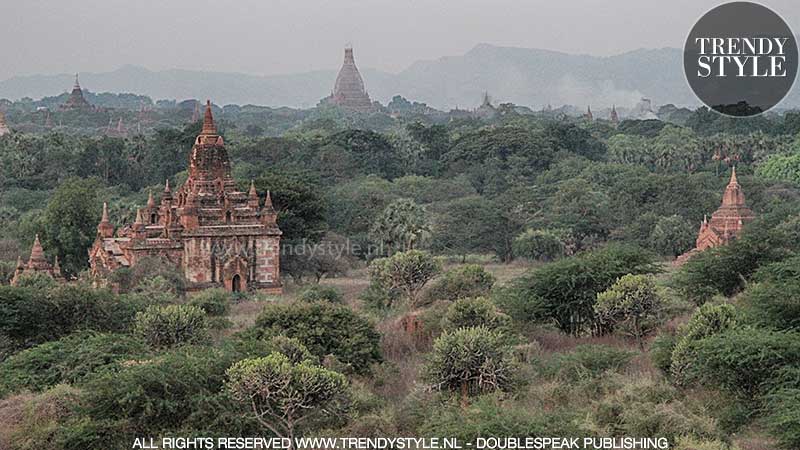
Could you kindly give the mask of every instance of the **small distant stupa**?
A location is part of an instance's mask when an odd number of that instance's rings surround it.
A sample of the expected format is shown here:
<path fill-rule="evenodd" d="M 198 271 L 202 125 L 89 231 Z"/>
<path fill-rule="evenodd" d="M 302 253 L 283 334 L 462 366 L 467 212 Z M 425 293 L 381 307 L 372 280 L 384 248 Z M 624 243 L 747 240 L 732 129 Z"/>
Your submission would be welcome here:
<path fill-rule="evenodd" d="M 11 133 L 10 132 L 10 130 L 6 123 L 5 119 L 5 115 L 3 111 L 0 111 L 0 136 Z"/>
<path fill-rule="evenodd" d="M 619 123 L 619 119 L 618 114 L 616 110 L 615 105 L 612 105 L 612 109 L 610 115 L 610 121 L 615 125 Z"/>
<path fill-rule="evenodd" d="M 63 110 L 88 110 L 92 109 L 92 105 L 86 100 L 81 89 L 78 78 L 78 73 L 75 76 L 75 83 L 72 91 L 65 103 L 59 107 Z"/>
<path fill-rule="evenodd" d="M 481 104 L 474 112 L 473 115 L 476 117 L 484 119 L 490 119 L 494 117 L 497 112 L 496 108 L 492 105 L 492 100 L 488 92 L 489 91 L 484 91 Z"/>
<path fill-rule="evenodd" d="M 730 180 L 724 192 L 721 206 L 712 214 L 710 222 L 705 216 L 701 223 L 695 248 L 677 258 L 676 265 L 682 264 L 693 255 L 706 249 L 725 245 L 736 238 L 743 228 L 745 224 L 755 219 L 755 214 L 745 205 L 745 196 L 737 178 L 735 167 L 733 167 Z"/>
<path fill-rule="evenodd" d="M 354 61 L 353 48 L 349 45 L 345 47 L 343 64 L 339 72 L 335 82 L 333 92 L 329 98 L 329 102 L 344 109 L 362 112 L 367 112 L 371 110 L 373 106 L 365 87 L 363 80 Z"/>
<path fill-rule="evenodd" d="M 593 120 L 593 114 L 591 110 L 590 106 L 587 106 L 587 112 L 584 117 L 585 117 L 586 120 L 591 121 Z"/>
<path fill-rule="evenodd" d="M 23 274 L 40 273 L 47 275 L 57 281 L 64 281 L 61 271 L 57 255 L 52 265 L 45 259 L 44 251 L 37 234 L 35 238 L 27 264 L 23 263 L 21 258 L 18 258 L 15 272 L 11 281 L 11 285 L 17 285 L 20 279 Z"/>

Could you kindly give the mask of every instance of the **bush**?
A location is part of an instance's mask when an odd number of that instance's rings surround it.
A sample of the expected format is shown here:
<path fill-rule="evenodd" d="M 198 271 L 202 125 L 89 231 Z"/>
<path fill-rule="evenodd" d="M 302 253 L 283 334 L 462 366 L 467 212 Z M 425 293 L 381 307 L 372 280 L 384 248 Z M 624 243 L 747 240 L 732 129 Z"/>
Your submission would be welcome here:
<path fill-rule="evenodd" d="M 670 369 L 672 362 L 672 355 L 675 347 L 678 341 L 678 337 L 674 334 L 670 333 L 662 333 L 654 338 L 650 347 L 650 357 L 653 365 L 666 375 L 670 375 Z"/>
<path fill-rule="evenodd" d="M 381 360 L 379 341 L 380 337 L 372 323 L 346 307 L 323 302 L 318 303 L 280 303 L 267 305 L 259 315 L 251 332 L 260 337 L 279 335 L 295 338 L 320 360 L 327 355 L 333 355 L 345 364 L 349 364 L 355 372 L 365 373 L 371 364 Z"/>
<path fill-rule="evenodd" d="M 766 282 L 750 285 L 740 298 L 746 319 L 758 326 L 784 330 L 800 329 L 800 281 Z"/>
<path fill-rule="evenodd" d="M 693 358 L 694 344 L 700 340 L 734 327 L 737 325 L 737 314 L 733 306 L 727 304 L 715 305 L 707 304 L 700 307 L 690 320 L 680 331 L 680 335 L 673 349 L 670 371 L 678 383 L 682 382 L 686 371 L 690 369 Z"/>
<path fill-rule="evenodd" d="M 784 226 L 775 225 L 773 217 L 766 217 L 757 220 L 746 227 L 744 232 L 735 240 L 727 245 L 706 250 L 692 257 L 684 264 L 676 275 L 675 282 L 679 292 L 699 305 L 707 301 L 716 294 L 721 294 L 729 297 L 739 292 L 758 269 L 771 263 L 777 262 L 787 257 L 792 248 L 797 246 L 798 240 L 795 232 Z"/>
<path fill-rule="evenodd" d="M 214 432 L 230 435 L 253 435 L 264 432 L 255 420 L 246 418 L 242 409 L 220 395 L 226 378 L 225 371 L 236 361 L 248 356 L 263 356 L 263 348 L 252 354 L 226 348 L 197 347 L 185 346 L 150 359 L 127 365 L 117 373 L 104 372 L 88 380 L 84 387 L 85 411 L 89 419 L 94 423 L 110 422 L 115 424 L 113 435 L 117 438 L 124 436 L 130 439 L 138 435 L 153 435 L 183 429 L 205 429 L 213 423 L 204 413 L 208 408 L 219 423 Z M 84 448 L 110 448 L 100 441 Z"/>
<path fill-rule="evenodd" d="M 252 408 L 257 419 L 280 437 L 294 439 L 297 427 L 301 422 L 308 426 L 308 420 L 317 415 L 330 415 L 332 411 L 331 405 L 346 394 L 347 380 L 344 376 L 315 365 L 307 360 L 296 364 L 281 353 L 273 353 L 263 358 L 246 359 L 238 362 L 226 371 L 229 379 L 226 385 L 233 398 Z"/>
<path fill-rule="evenodd" d="M 644 350 L 642 338 L 646 334 L 650 332 L 655 325 L 655 321 L 663 306 L 663 302 L 655 287 L 655 282 L 651 276 L 627 274 L 621 277 L 607 290 L 598 294 L 595 309 L 599 324 L 603 330 L 611 330 L 623 323 L 628 323 L 632 328 L 631 332 L 642 350 Z"/>
<path fill-rule="evenodd" d="M 116 334 L 101 334 L 87 332 L 70 335 L 59 340 L 45 343 L 18 353 L 0 363 L 0 394 L 24 390 L 39 391 L 63 383 L 73 384 L 98 371 L 117 370 L 122 361 L 143 356 L 146 352 L 144 344 L 131 336 Z"/>
<path fill-rule="evenodd" d="M 4 351 L 11 352 L 65 336 L 75 331 L 82 330 L 108 331 L 112 332 L 127 331 L 136 313 L 145 307 L 140 302 L 122 298 L 105 289 L 95 289 L 83 283 L 71 283 L 56 286 L 44 292 L 29 288 L 0 286 L 0 336 L 5 336 Z"/>
<path fill-rule="evenodd" d="M 163 348 L 186 344 L 205 343 L 208 339 L 208 324 L 205 312 L 196 306 L 186 305 L 169 305 L 167 306 L 152 306 L 143 312 L 137 313 L 135 321 L 134 332 L 140 336 L 151 346 L 155 348 Z"/>
<path fill-rule="evenodd" d="M 692 346 L 692 359 L 685 373 L 687 380 L 725 389 L 744 398 L 751 399 L 760 394 L 766 383 L 786 367 L 800 366 L 800 332 L 785 332 L 751 328 L 730 329 L 695 342 Z"/>
<path fill-rule="evenodd" d="M 507 330 L 510 324 L 510 318 L 499 310 L 491 301 L 482 297 L 477 298 L 464 298 L 456 301 L 449 306 L 442 320 L 442 329 L 446 331 L 452 331 L 461 328 L 480 327 L 484 327 L 491 330 Z"/>
<path fill-rule="evenodd" d="M 422 288 L 442 270 L 440 262 L 427 253 L 417 250 L 410 250 L 405 252 L 396 253 L 390 257 L 375 259 L 370 265 L 370 277 L 373 284 L 381 287 L 387 291 L 398 290 L 404 294 L 411 307 L 418 307 L 419 294 Z"/>
<path fill-rule="evenodd" d="M 619 278 L 627 274 L 652 273 L 658 271 L 651 256 L 636 247 L 611 245 L 605 248 L 556 261 L 534 270 L 528 274 L 517 279 L 508 287 L 499 291 L 497 297 L 498 305 L 517 321 L 524 323 L 554 322 L 560 330 L 575 335 L 596 328 L 594 308 L 598 293 L 607 289 Z"/>
<path fill-rule="evenodd" d="M 431 354 L 424 370 L 424 377 L 435 389 L 460 393 L 462 401 L 466 401 L 466 397 L 499 390 L 506 391 L 514 387 L 519 368 L 506 339 L 502 333 L 482 327 L 475 328 L 461 328 L 451 332 L 446 332 L 435 340 Z"/>
<path fill-rule="evenodd" d="M 343 304 L 344 300 L 340 291 L 334 287 L 318 285 L 314 285 L 304 288 L 298 295 L 297 299 L 306 302 L 310 302 L 325 301 L 336 304 Z"/>
<path fill-rule="evenodd" d="M 770 390 L 764 400 L 765 421 L 766 426 L 778 440 L 783 448 L 790 449 L 800 448 L 800 367 L 782 368 L 770 383 Z"/>
<path fill-rule="evenodd" d="M 441 300 L 450 301 L 454 301 L 462 298 L 483 296 L 488 294 L 495 282 L 495 277 L 484 269 L 482 266 L 474 264 L 468 264 L 447 271 L 442 276 L 435 280 L 429 289 L 425 292 L 426 304 Z"/>
<path fill-rule="evenodd" d="M 229 292 L 221 288 L 204 290 L 195 294 L 191 295 L 188 304 L 199 308 L 205 312 L 208 316 L 224 316 L 229 312 L 232 299 Z"/>
<path fill-rule="evenodd" d="M 566 245 L 560 236 L 555 232 L 548 230 L 528 230 L 515 238 L 513 242 L 513 249 L 514 255 L 532 260 L 545 261 L 551 261 L 566 255 Z"/>
<path fill-rule="evenodd" d="M 297 339 L 279 335 L 269 339 L 269 344 L 274 350 L 274 351 L 282 354 L 288 358 L 292 363 L 297 364 L 304 361 L 315 361 L 319 360 Z"/>
<path fill-rule="evenodd" d="M 581 436 L 585 432 L 576 424 L 580 421 L 577 413 L 563 408 L 550 409 L 532 408 L 523 402 L 515 402 L 496 395 L 484 395 L 474 400 L 467 409 L 451 402 L 440 405 L 424 405 L 424 410 L 419 413 L 424 416 L 424 421 L 418 431 L 419 435 L 455 438 L 462 442 L 473 442 L 480 437 L 506 437 L 522 439 L 533 436 Z"/>
<path fill-rule="evenodd" d="M 604 345 L 586 344 L 577 346 L 571 352 L 554 354 L 540 369 L 545 376 L 564 380 L 569 382 L 598 377 L 609 371 L 618 371 L 627 365 L 636 353 L 630 351 Z"/>

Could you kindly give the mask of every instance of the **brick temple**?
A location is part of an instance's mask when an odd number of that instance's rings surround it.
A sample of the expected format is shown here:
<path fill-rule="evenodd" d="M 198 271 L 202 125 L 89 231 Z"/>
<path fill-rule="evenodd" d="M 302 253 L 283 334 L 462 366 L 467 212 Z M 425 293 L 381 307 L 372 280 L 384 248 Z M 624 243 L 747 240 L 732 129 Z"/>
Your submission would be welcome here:
<path fill-rule="evenodd" d="M 135 266 L 142 258 L 155 256 L 165 258 L 175 264 L 186 277 L 188 291 L 194 291 L 215 287 L 224 288 L 230 291 L 261 291 L 278 294 L 282 292 L 279 268 L 279 249 L 281 232 L 276 223 L 277 216 L 268 191 L 263 206 L 252 182 L 248 192 L 238 191 L 231 175 L 231 167 L 222 137 L 218 133 L 213 118 L 210 101 L 206 106 L 202 130 L 191 149 L 187 181 L 173 193 L 167 181 L 158 203 L 151 194 L 145 207 L 137 210 L 135 222 L 114 234 L 114 227 L 109 220 L 107 207 L 104 203 L 102 217 L 97 229 L 97 237 L 89 252 L 91 273 L 99 279 L 104 279 L 115 269 Z"/>
<path fill-rule="evenodd" d="M 365 88 L 364 82 L 356 65 L 354 59 L 352 47 L 347 46 L 344 51 L 344 61 L 336 79 L 333 92 L 329 97 L 323 100 L 347 110 L 362 112 L 368 112 L 373 109 L 373 105 Z"/>
<path fill-rule="evenodd" d="M 9 127 L 8 127 L 5 119 L 5 115 L 3 111 L 0 111 L 0 136 L 2 136 L 10 133 L 10 131 Z"/>
<path fill-rule="evenodd" d="M 27 263 L 23 263 L 22 259 L 18 257 L 14 274 L 11 280 L 11 285 L 16 286 L 23 275 L 37 274 L 42 274 L 50 277 L 59 282 L 64 281 L 57 256 L 56 256 L 52 265 L 47 261 L 37 233 L 32 247 L 30 256 Z"/>
<path fill-rule="evenodd" d="M 744 193 L 737 179 L 735 166 L 732 171 L 730 180 L 724 191 L 721 205 L 711 216 L 711 221 L 706 216 L 701 223 L 695 248 L 677 258 L 675 263 L 680 265 L 697 253 L 706 249 L 725 245 L 736 238 L 747 223 L 755 219 L 755 214 L 746 206 Z"/>
<path fill-rule="evenodd" d="M 84 97 L 78 78 L 78 73 L 75 76 L 75 83 L 71 92 L 65 103 L 60 106 L 60 109 L 65 111 L 76 110 L 89 110 L 94 108 Z"/>

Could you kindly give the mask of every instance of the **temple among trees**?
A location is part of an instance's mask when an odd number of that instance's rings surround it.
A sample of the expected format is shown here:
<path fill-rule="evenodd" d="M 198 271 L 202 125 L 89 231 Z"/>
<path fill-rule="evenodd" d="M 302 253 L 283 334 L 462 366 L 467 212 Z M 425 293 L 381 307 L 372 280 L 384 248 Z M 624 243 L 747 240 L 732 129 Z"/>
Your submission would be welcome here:
<path fill-rule="evenodd" d="M 23 275 L 38 274 L 43 274 L 52 278 L 57 281 L 63 281 L 64 279 L 62 275 L 57 255 L 52 265 L 46 260 L 43 248 L 40 241 L 37 233 L 32 247 L 30 256 L 27 263 L 23 263 L 22 259 L 18 257 L 14 274 L 11 281 L 11 285 L 15 286 L 19 283 L 20 279 Z"/>
<path fill-rule="evenodd" d="M 5 115 L 3 111 L 0 111 L 0 136 L 11 133 L 10 132 L 10 130 L 5 120 Z"/>
<path fill-rule="evenodd" d="M 746 224 L 755 218 L 755 214 L 745 205 L 745 197 L 737 178 L 735 166 L 732 171 L 730 180 L 724 192 L 721 206 L 713 213 L 710 220 L 705 216 L 700 226 L 695 248 L 677 258 L 676 263 L 681 264 L 698 252 L 711 248 L 727 244 L 737 236 Z"/>
<path fill-rule="evenodd" d="M 329 97 L 323 100 L 340 107 L 344 109 L 361 112 L 369 112 L 374 107 L 365 88 L 363 80 L 355 64 L 352 47 L 345 47 L 344 61 L 335 82 L 333 91 Z"/>
<path fill-rule="evenodd" d="M 60 109 L 65 110 L 89 110 L 93 108 L 91 104 L 84 97 L 78 78 L 78 74 L 75 75 L 75 83 L 71 92 L 65 103 L 61 105 Z"/>
<path fill-rule="evenodd" d="M 116 236 L 105 203 L 96 239 L 89 252 L 91 274 L 99 279 L 106 279 L 116 269 L 134 266 L 145 257 L 162 257 L 174 263 L 183 273 L 187 281 L 187 289 L 193 291 L 214 287 L 222 287 L 233 292 L 258 290 L 273 293 L 281 293 L 279 262 L 281 232 L 276 223 L 277 216 L 268 191 L 263 206 L 253 184 L 247 193 L 238 190 L 231 175 L 231 167 L 222 137 L 218 133 L 213 118 L 210 101 L 206 106 L 202 129 L 191 150 L 187 181 L 173 193 L 167 181 L 158 204 L 151 194 L 145 207 L 138 210 L 134 224 L 119 229 Z"/>

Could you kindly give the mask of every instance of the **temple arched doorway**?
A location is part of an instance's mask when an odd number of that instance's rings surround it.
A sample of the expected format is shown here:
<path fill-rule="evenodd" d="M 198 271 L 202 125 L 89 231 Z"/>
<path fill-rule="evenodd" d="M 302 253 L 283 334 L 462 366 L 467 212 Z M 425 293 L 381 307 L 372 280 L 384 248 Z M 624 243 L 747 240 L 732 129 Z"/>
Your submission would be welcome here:
<path fill-rule="evenodd" d="M 241 292 L 241 278 L 239 274 L 235 274 L 232 279 L 231 282 L 231 291 L 234 292 Z"/>

